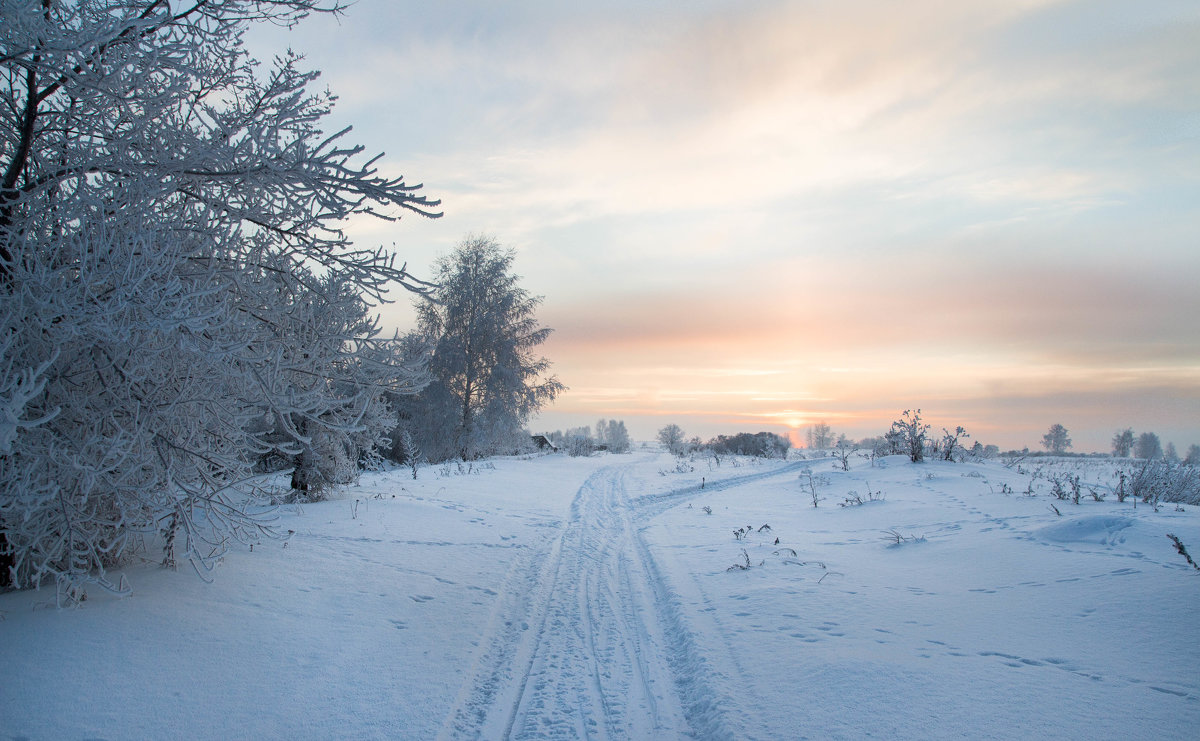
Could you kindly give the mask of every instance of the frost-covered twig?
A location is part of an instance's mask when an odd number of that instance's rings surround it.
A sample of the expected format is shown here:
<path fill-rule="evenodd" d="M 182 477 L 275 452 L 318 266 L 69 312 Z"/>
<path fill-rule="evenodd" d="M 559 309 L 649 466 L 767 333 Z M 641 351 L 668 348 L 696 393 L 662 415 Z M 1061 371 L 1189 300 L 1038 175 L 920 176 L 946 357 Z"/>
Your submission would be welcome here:
<path fill-rule="evenodd" d="M 1188 563 L 1196 569 L 1200 571 L 1200 565 L 1197 564 L 1189 554 L 1181 540 L 1176 536 L 1172 534 L 1167 534 L 1167 536 L 1173 543 L 1178 553 L 1184 557 Z"/>
<path fill-rule="evenodd" d="M 748 552 L 744 549 L 741 550 L 744 558 L 744 563 L 735 563 L 726 569 L 727 571 L 738 570 L 748 570 L 752 568 Z"/>

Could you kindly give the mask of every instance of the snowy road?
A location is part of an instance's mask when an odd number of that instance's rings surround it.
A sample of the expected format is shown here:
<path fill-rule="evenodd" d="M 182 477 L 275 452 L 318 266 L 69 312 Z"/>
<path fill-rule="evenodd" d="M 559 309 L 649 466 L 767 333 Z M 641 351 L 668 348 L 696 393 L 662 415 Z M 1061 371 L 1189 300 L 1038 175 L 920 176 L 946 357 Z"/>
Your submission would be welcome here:
<path fill-rule="evenodd" d="M 639 499 L 630 490 L 633 464 L 605 467 L 588 478 L 575 495 L 568 520 L 555 537 L 513 566 L 500 593 L 480 658 L 444 727 L 441 738 L 542 739 L 708 738 L 729 736 L 716 692 L 708 686 L 692 641 L 675 612 L 669 588 L 658 573 L 637 525 L 647 515 L 699 493 L 696 487 Z M 715 484 L 710 490 L 789 471 L 787 467 Z"/>
<path fill-rule="evenodd" d="M 679 736 L 688 726 L 666 657 L 666 644 L 652 580 L 633 520 L 623 465 L 598 470 L 581 486 L 572 504 L 569 519 L 547 548 L 515 566 L 499 598 L 499 611 L 483 644 L 489 648 L 478 666 L 468 692 L 455 710 L 443 736 L 476 736 L 489 738 L 622 738 Z"/>

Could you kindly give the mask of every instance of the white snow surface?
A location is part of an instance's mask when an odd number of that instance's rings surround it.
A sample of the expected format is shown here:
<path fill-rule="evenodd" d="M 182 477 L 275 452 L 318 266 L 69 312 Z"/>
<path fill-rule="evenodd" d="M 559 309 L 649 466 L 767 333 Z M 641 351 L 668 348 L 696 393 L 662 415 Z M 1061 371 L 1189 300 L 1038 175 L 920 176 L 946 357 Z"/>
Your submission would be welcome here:
<path fill-rule="evenodd" d="M 53 589 L 0 595 L 0 739 L 459 739 L 663 739 L 1196 738 L 1200 724 L 1200 578 L 1164 535 L 1172 532 L 1200 556 L 1200 516 L 1192 509 L 1085 499 L 1079 505 L 1050 499 L 1044 482 L 1016 466 L 857 459 L 845 473 L 828 458 L 802 461 L 697 460 L 683 473 L 666 454 L 644 450 L 633 454 L 498 460 L 470 466 L 425 467 L 414 482 L 406 468 L 365 475 L 338 500 L 281 510 L 279 526 L 294 535 L 229 552 L 211 583 L 149 564 L 125 569 L 135 592 L 125 599 L 94 591 L 77 609 L 55 609 Z M 1112 473 L 1105 463 L 1058 463 L 1102 490 Z M 807 466 L 820 484 L 816 509 L 799 476 Z M 882 500 L 840 507 L 850 492 L 882 492 Z"/>

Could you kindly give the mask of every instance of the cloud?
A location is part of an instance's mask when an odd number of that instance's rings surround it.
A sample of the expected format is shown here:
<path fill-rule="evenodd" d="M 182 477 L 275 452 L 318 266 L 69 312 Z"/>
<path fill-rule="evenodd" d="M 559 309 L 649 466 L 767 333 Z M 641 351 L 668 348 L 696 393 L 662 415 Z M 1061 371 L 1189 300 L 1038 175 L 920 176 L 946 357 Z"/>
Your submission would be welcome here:
<path fill-rule="evenodd" d="M 364 1 L 327 37 L 326 80 L 343 99 L 339 114 L 359 125 L 350 139 L 390 152 L 385 172 L 408 175 L 445 203 L 446 217 L 438 222 L 354 223 L 350 232 L 366 245 L 393 243 L 418 270 L 467 232 L 488 232 L 520 250 L 517 267 L 530 291 L 547 296 L 540 317 L 557 330 L 544 350 L 570 389 L 559 405 L 591 416 L 608 409 L 748 423 L 810 413 L 877 427 L 905 406 L 936 403 L 983 426 L 987 412 L 1013 426 L 1026 396 L 1082 414 L 1082 403 L 1126 409 L 1128 399 L 1193 398 L 1199 361 L 1196 234 L 1200 232 L 1200 107 L 1200 7 L 1188 2 L 853 2 L 629 3 L 617 8 L 558 3 L 466 4 L 453 8 Z"/>

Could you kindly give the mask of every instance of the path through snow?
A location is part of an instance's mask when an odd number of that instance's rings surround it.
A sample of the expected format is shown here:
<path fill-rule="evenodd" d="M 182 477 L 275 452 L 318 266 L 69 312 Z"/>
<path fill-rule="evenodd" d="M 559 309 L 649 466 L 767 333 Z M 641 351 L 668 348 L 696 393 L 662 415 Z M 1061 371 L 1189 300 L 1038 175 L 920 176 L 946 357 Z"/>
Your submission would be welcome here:
<path fill-rule="evenodd" d="M 686 628 L 674 613 L 669 591 L 650 555 L 639 529 L 648 516 L 702 491 L 696 486 L 641 498 L 633 477 L 634 464 L 608 466 L 591 475 L 578 491 L 561 532 L 530 559 L 513 566 L 482 644 L 486 647 L 441 736 L 517 739 L 729 737 L 714 688 L 709 687 Z M 791 466 L 715 482 L 708 492 L 792 470 Z"/>

